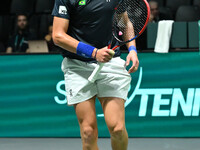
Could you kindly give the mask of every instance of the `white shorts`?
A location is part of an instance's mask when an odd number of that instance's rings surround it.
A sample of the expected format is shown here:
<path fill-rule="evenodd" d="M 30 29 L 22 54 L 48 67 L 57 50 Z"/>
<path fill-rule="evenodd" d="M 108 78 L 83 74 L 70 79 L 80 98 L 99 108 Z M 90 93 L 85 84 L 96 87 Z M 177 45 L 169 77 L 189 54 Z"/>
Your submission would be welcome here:
<path fill-rule="evenodd" d="M 127 71 L 125 67 L 125 61 L 120 58 L 121 57 L 117 57 L 115 58 L 114 58 L 109 62 L 104 65 L 97 79 L 94 83 L 88 82 L 88 78 L 97 65 L 96 63 L 89 63 L 73 59 L 65 58 L 64 59 L 62 63 L 62 71 L 64 72 L 65 82 L 65 87 L 67 94 L 68 105 L 71 105 L 83 102 L 95 96 L 100 97 L 114 97 L 121 98 L 125 100 L 126 100 L 129 88 L 130 87 L 131 77 Z"/>

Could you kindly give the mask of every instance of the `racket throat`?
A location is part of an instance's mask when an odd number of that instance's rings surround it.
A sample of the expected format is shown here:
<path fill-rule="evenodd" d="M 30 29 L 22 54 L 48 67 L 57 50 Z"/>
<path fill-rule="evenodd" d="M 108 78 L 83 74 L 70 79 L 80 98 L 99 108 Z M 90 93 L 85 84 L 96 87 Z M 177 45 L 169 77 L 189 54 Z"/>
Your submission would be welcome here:
<path fill-rule="evenodd" d="M 120 47 L 120 45 L 118 45 L 113 48 L 111 49 L 115 51 L 116 49 Z"/>

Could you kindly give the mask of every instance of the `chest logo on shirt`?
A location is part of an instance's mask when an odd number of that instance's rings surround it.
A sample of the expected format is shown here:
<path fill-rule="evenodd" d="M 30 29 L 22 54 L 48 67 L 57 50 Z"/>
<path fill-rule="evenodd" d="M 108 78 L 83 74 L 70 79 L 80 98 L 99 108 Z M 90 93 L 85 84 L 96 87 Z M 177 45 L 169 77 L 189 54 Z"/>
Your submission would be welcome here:
<path fill-rule="evenodd" d="M 86 5 L 86 0 L 80 0 L 79 3 L 79 5 Z"/>
<path fill-rule="evenodd" d="M 59 14 L 66 15 L 67 13 L 67 8 L 64 6 L 59 6 Z"/>
<path fill-rule="evenodd" d="M 106 0 L 106 2 L 111 2 L 111 0 Z"/>

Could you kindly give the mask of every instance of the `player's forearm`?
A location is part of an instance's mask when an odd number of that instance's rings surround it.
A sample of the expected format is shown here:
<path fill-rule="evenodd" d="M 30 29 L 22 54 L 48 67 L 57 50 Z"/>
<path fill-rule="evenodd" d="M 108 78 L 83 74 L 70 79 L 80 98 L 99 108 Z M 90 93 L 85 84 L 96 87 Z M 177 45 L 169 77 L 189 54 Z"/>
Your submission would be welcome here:
<path fill-rule="evenodd" d="M 134 28 L 127 30 L 127 33 L 125 33 L 123 38 L 126 39 L 123 41 L 127 41 L 131 38 L 129 38 L 130 35 L 128 34 L 134 32 L 130 30 L 134 30 L 132 29 Z M 127 48 L 132 47 L 130 46 L 135 46 L 136 48 L 136 41 L 134 40 L 126 44 Z M 133 35 L 132 37 L 134 37 Z"/>
<path fill-rule="evenodd" d="M 128 41 L 134 37 L 135 37 L 133 24 L 131 23 L 128 17 L 128 16 L 127 12 L 126 12 L 122 14 L 122 19 L 123 17 L 124 24 L 126 24 L 126 28 L 124 30 L 123 39 L 124 41 Z M 134 40 L 130 42 L 126 44 L 126 45 L 128 49 L 132 46 L 136 47 L 136 41 Z"/>
<path fill-rule="evenodd" d="M 95 58 L 96 53 L 97 49 L 96 48 L 89 45 L 83 43 L 77 40 L 65 33 L 59 33 L 61 34 L 56 33 L 58 34 L 53 34 L 53 39 L 55 44 L 60 47 L 66 50 L 79 55 L 83 56 L 83 55 L 88 57 Z"/>
<path fill-rule="evenodd" d="M 125 35 L 124 35 L 126 39 L 126 41 L 127 41 L 132 38 L 135 37 L 134 26 L 133 28 L 132 22 L 131 24 L 129 20 L 128 23 Z M 130 51 L 135 51 L 137 54 L 136 45 L 136 41 L 134 40 L 126 44 L 127 47 L 130 53 Z M 134 35 L 129 34 L 131 33 Z"/>
<path fill-rule="evenodd" d="M 76 51 L 79 41 L 73 38 L 65 33 L 53 33 L 53 40 L 56 45 L 64 49 L 73 53 L 76 53 Z"/>
<path fill-rule="evenodd" d="M 129 52 L 133 50 L 133 47 L 137 53 L 136 46 L 136 40 L 134 40 L 126 44 L 127 48 L 128 48 Z M 130 30 L 129 29 L 129 31 L 130 31 Z M 132 32 L 132 31 L 131 30 L 131 32 Z"/>
<path fill-rule="evenodd" d="M 130 46 L 135 46 L 136 48 L 136 41 L 134 41 L 136 40 L 132 41 L 126 44 L 126 45 L 128 49 Z"/>

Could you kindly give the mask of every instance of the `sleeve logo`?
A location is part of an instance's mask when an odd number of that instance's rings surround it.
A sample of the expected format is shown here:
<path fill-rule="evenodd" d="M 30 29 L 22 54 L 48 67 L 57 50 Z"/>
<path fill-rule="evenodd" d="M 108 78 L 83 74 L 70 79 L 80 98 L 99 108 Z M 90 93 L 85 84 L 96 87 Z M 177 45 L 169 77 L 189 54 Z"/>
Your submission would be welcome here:
<path fill-rule="evenodd" d="M 59 14 L 66 15 L 67 13 L 67 8 L 64 6 L 59 6 Z"/>
<path fill-rule="evenodd" d="M 79 3 L 79 5 L 86 5 L 86 0 L 80 0 Z"/>

